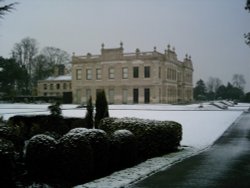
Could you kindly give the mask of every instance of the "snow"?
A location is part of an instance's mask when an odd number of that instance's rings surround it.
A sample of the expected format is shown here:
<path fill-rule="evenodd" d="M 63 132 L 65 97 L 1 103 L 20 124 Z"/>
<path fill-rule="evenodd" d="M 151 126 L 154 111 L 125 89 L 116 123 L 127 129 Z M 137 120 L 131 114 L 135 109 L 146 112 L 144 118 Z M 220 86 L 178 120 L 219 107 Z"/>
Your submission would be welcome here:
<path fill-rule="evenodd" d="M 228 106 L 228 110 L 223 110 L 207 103 L 202 103 L 203 108 L 199 108 L 200 104 L 184 105 L 151 104 L 145 105 L 109 105 L 109 112 L 111 117 L 132 117 L 155 120 L 166 120 L 175 121 L 181 124 L 183 129 L 183 137 L 181 144 L 184 149 L 181 151 L 176 153 L 172 153 L 165 156 L 150 159 L 132 168 L 129 168 L 112 174 L 108 176 L 83 185 L 76 186 L 77 188 L 106 187 L 112 188 L 125 186 L 148 176 L 158 171 L 168 167 L 184 159 L 204 150 L 213 144 L 214 141 L 220 137 L 223 133 L 241 114 L 241 113 L 249 108 L 250 104 L 239 103 L 238 105 Z M 49 114 L 48 107 L 51 104 L 0 104 L 0 115 L 5 120 L 16 114 Z M 77 105 L 62 105 L 62 112 L 65 117 L 84 117 L 87 109 L 77 108 Z"/>
<path fill-rule="evenodd" d="M 72 80 L 72 76 L 70 75 L 64 75 L 55 77 L 52 76 L 50 77 L 45 80 L 51 81 L 49 80 L 54 81 L 64 81 L 62 80 L 71 81 Z"/>

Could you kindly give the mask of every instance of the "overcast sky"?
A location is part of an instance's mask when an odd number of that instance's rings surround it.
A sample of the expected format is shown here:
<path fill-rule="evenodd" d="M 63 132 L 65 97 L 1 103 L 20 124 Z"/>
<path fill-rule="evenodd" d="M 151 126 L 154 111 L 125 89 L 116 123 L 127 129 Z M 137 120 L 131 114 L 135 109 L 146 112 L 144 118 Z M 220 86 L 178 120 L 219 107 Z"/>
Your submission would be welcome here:
<path fill-rule="evenodd" d="M 225 85 L 229 81 L 231 82 L 233 74 L 243 74 L 247 82 L 246 91 L 250 91 L 250 47 L 244 43 L 244 33 L 250 32 L 250 14 L 244 8 L 245 4 L 245 0 L 9 0 L 3 3 L 19 2 L 15 11 L 6 15 L 0 22 L 0 56 L 9 57 L 14 44 L 26 37 L 34 38 L 38 41 L 40 50 L 46 46 L 54 46 L 66 51 L 71 54 L 74 52 L 78 55 L 85 55 L 89 52 L 93 54 L 100 54 L 101 44 L 104 43 L 106 48 L 110 48 L 119 47 L 120 40 L 123 42 L 125 52 L 134 52 L 137 47 L 142 51 L 152 51 L 155 45 L 158 51 L 163 53 L 168 44 L 175 47 L 179 59 L 182 61 L 186 53 L 192 56 L 194 67 L 194 85 L 199 78 L 207 81 L 210 76 L 220 78 Z"/>

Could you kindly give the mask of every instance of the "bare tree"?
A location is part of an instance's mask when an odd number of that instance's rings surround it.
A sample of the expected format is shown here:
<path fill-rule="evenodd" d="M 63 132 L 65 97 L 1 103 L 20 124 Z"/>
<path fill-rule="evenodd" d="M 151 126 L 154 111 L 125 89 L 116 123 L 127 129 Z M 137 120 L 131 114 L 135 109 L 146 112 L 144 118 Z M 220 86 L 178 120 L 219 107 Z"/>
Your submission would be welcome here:
<path fill-rule="evenodd" d="M 58 48 L 52 47 L 47 47 L 43 48 L 43 49 L 41 53 L 43 55 L 47 58 L 47 60 L 51 65 L 52 66 L 60 64 L 68 64 L 70 60 L 70 55 L 65 51 Z"/>
<path fill-rule="evenodd" d="M 38 45 L 36 40 L 32 38 L 27 37 L 27 38 L 22 39 L 21 42 L 15 44 L 13 49 L 12 52 L 12 58 L 14 58 L 16 62 L 17 63 L 21 66 L 24 67 L 27 71 L 29 76 L 28 83 L 27 82 L 28 87 L 27 90 L 31 93 L 33 85 L 34 69 L 35 63 L 34 59 L 38 52 Z"/>
<path fill-rule="evenodd" d="M 18 3 L 16 2 L 13 3 L 1 6 L 0 7 L 0 18 L 1 18 L 7 13 L 14 9 L 14 6 Z M 0 0 L 0 3 L 4 1 L 5 0 Z"/>
<path fill-rule="evenodd" d="M 241 74 L 234 74 L 232 80 L 233 86 L 238 88 L 242 90 L 243 92 L 244 88 L 244 87 L 246 83 L 244 76 Z"/>
<path fill-rule="evenodd" d="M 32 75 L 32 69 L 34 65 L 34 59 L 38 52 L 38 45 L 37 40 L 29 37 L 27 37 L 23 39 L 22 38 L 21 42 L 15 44 L 13 49 L 12 52 L 12 56 L 16 61 L 19 65 L 24 65 L 26 68 L 30 76 Z"/>
<path fill-rule="evenodd" d="M 209 79 L 206 85 L 207 85 L 207 88 L 208 92 L 214 92 L 215 93 L 222 84 L 222 81 L 218 78 L 213 77 L 209 77 Z"/>

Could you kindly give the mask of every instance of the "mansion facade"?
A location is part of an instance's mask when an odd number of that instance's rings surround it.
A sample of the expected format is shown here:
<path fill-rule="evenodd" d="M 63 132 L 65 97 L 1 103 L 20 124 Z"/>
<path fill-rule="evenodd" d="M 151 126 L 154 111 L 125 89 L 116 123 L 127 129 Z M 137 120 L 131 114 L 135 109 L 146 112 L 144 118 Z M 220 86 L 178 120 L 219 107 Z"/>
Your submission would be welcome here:
<path fill-rule="evenodd" d="M 73 102 L 79 104 L 85 103 L 86 104 L 90 96 L 95 102 L 97 92 L 103 90 L 105 91 L 109 104 L 129 104 L 160 103 L 182 103 L 193 101 L 193 67 L 191 57 L 187 55 L 186 56 L 183 61 L 178 60 L 174 48 L 170 50 L 170 44 L 167 48 L 164 53 L 158 52 L 155 47 L 153 51 L 146 52 L 142 52 L 138 49 L 132 53 L 124 53 L 123 44 L 121 43 L 119 48 L 104 48 L 104 44 L 102 44 L 101 53 L 100 55 L 93 55 L 89 53 L 85 56 L 77 56 L 73 53 L 72 60 L 72 67 L 71 74 L 72 78 L 71 83 L 71 87 Z"/>

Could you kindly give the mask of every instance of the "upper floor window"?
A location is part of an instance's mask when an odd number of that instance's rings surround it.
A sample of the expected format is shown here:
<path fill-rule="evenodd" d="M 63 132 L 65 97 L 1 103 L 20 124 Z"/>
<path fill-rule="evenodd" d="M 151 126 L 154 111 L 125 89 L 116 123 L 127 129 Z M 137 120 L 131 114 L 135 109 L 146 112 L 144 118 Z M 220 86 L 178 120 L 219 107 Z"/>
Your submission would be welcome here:
<path fill-rule="evenodd" d="M 145 66 L 144 69 L 144 77 L 146 78 L 150 78 L 150 67 L 149 66 Z"/>
<path fill-rule="evenodd" d="M 92 80 L 92 69 L 86 69 L 86 80 Z"/>
<path fill-rule="evenodd" d="M 98 68 L 96 70 L 96 80 L 101 80 L 102 79 L 101 70 L 102 69 Z"/>
<path fill-rule="evenodd" d="M 65 83 L 63 83 L 63 89 L 67 89 L 67 84 Z"/>
<path fill-rule="evenodd" d="M 58 84 L 60 83 L 56 84 L 56 88 L 59 89 L 60 89 L 60 84 Z"/>
<path fill-rule="evenodd" d="M 53 90 L 53 84 L 50 84 L 50 90 Z"/>
<path fill-rule="evenodd" d="M 80 69 L 76 69 L 76 80 L 81 80 L 82 78 L 82 70 Z"/>
<path fill-rule="evenodd" d="M 47 90 L 47 84 L 44 84 L 43 86 L 44 90 Z"/>
<path fill-rule="evenodd" d="M 139 78 L 139 67 L 133 67 L 133 77 L 135 78 Z"/>
<path fill-rule="evenodd" d="M 161 78 L 161 67 L 159 67 L 158 72 L 159 78 Z"/>
<path fill-rule="evenodd" d="M 128 79 L 128 69 L 129 68 L 125 67 L 123 68 L 122 69 L 122 78 L 124 79 Z"/>
<path fill-rule="evenodd" d="M 114 79 L 114 76 L 115 72 L 114 68 L 110 68 L 109 71 L 109 79 Z"/>

